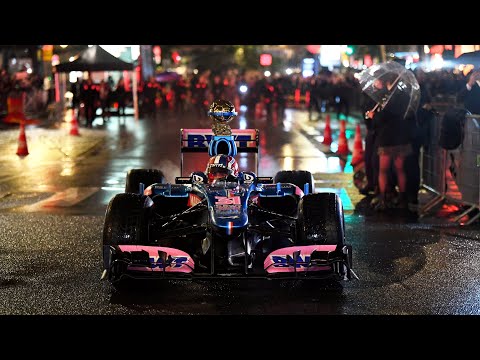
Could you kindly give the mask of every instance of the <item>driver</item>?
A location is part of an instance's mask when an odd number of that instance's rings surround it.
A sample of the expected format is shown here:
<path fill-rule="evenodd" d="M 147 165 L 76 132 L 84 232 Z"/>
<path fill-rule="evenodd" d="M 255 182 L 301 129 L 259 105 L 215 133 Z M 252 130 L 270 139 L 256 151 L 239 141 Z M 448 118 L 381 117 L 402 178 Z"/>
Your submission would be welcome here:
<path fill-rule="evenodd" d="M 209 184 L 212 184 L 215 180 L 220 179 L 226 179 L 230 175 L 236 177 L 238 176 L 238 165 L 235 159 L 231 156 L 221 154 L 210 158 L 207 164 L 206 170 L 205 172 L 207 176 Z"/>
<path fill-rule="evenodd" d="M 222 154 L 210 158 L 207 164 L 205 174 L 207 178 L 208 184 L 213 184 L 216 180 L 220 179 L 224 179 L 226 180 L 228 176 L 234 176 L 236 179 L 238 176 L 238 165 L 236 161 L 233 157 Z M 188 206 L 191 207 L 196 205 L 202 201 L 202 198 L 197 195 L 197 194 L 190 192 L 188 202 Z"/>

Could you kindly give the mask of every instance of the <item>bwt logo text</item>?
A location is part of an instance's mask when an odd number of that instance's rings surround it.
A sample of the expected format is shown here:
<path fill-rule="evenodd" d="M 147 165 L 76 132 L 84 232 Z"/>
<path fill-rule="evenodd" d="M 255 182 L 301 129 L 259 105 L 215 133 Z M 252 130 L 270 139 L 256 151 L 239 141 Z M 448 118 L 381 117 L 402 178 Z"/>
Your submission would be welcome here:
<path fill-rule="evenodd" d="M 213 135 L 190 134 L 187 137 L 187 147 L 189 148 L 208 147 L 208 143 L 209 143 Z M 254 141 L 250 135 L 233 135 L 234 139 L 237 143 L 237 147 L 244 147 L 244 148 L 248 147 L 248 142 Z"/>
<path fill-rule="evenodd" d="M 294 261 L 292 257 L 289 257 L 288 261 L 286 255 L 285 255 L 275 255 L 271 256 L 272 263 L 274 263 L 273 267 L 285 267 L 294 266 Z M 302 256 L 298 256 L 296 264 L 296 268 L 310 267 L 311 266 L 310 261 L 310 255 L 305 255 L 302 259 Z"/>

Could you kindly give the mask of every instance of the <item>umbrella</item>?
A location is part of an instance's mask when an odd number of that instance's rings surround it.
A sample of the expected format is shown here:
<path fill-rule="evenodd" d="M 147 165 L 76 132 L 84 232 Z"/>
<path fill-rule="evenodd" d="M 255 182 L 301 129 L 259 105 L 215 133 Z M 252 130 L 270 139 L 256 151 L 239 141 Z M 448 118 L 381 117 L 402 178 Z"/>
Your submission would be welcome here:
<path fill-rule="evenodd" d="M 480 51 L 475 51 L 471 52 L 461 54 L 458 58 L 457 58 L 452 61 L 457 64 L 462 64 L 466 65 L 467 64 L 471 64 L 478 68 L 480 65 Z"/>
<path fill-rule="evenodd" d="M 171 72 L 167 71 L 168 72 L 163 72 L 156 75 L 155 77 L 156 81 L 161 82 L 173 82 L 178 80 L 182 77 L 177 73 L 175 72 Z"/>
<path fill-rule="evenodd" d="M 403 66 L 397 62 L 390 61 L 374 65 L 355 75 L 360 84 L 362 91 L 377 103 L 372 110 L 374 111 L 378 109 L 385 110 L 398 115 L 404 119 L 409 112 L 415 113 L 418 107 L 420 98 L 420 87 L 414 74 Z"/>

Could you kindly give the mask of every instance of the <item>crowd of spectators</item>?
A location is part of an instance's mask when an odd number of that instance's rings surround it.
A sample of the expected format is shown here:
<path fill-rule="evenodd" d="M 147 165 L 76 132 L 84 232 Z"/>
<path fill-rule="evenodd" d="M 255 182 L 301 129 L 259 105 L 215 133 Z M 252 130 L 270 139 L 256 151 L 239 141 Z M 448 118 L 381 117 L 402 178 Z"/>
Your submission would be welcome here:
<path fill-rule="evenodd" d="M 43 79 L 36 74 L 30 74 L 26 71 L 18 72 L 14 74 L 9 74 L 6 69 L 2 68 L 0 70 L 0 115 L 5 115 L 8 111 L 8 107 L 7 100 L 9 96 L 20 96 L 25 93 L 25 105 L 24 103 L 25 112 L 40 112 L 46 109 L 47 104 L 54 99 L 49 98 L 49 92 L 44 87 Z"/>
<path fill-rule="evenodd" d="M 259 103 L 269 115 L 276 108 L 281 115 L 286 107 L 300 104 L 308 109 L 310 120 L 319 119 L 325 111 L 333 111 L 339 116 L 343 115 L 347 117 L 353 113 L 362 111 L 365 101 L 354 75 L 357 70 L 344 69 L 340 71 L 321 70 L 316 76 L 304 77 L 298 73 L 287 75 L 274 74 L 268 77 L 261 73 L 241 74 L 235 69 L 220 73 L 207 70 L 196 74 L 190 73 L 186 76 L 179 76 L 166 80 L 153 76 L 144 81 L 140 81 L 138 85 L 140 113 L 145 116 L 151 116 L 164 111 L 191 111 L 203 117 L 207 108 L 213 99 L 223 98 L 235 103 L 247 105 L 248 112 L 253 112 Z M 98 83 L 93 83 L 88 79 L 78 81 L 69 85 L 68 89 L 73 95 L 72 105 L 80 109 L 86 125 L 90 126 L 96 116 L 98 109 L 102 109 L 101 116 L 107 118 L 115 111 L 122 115 L 126 106 L 132 105 L 133 101 L 131 85 L 127 87 L 122 78 L 115 84 L 110 77 Z M 7 112 L 7 97 L 17 96 L 19 92 L 25 92 L 30 112 L 39 112 L 46 109 L 47 105 L 55 101 L 53 89 L 44 85 L 44 80 L 34 74 L 23 73 L 9 74 L 3 68 L 0 72 L 0 115 Z M 454 98 L 467 83 L 467 76 L 458 71 L 440 70 L 422 73 L 424 87 L 434 99 Z"/>

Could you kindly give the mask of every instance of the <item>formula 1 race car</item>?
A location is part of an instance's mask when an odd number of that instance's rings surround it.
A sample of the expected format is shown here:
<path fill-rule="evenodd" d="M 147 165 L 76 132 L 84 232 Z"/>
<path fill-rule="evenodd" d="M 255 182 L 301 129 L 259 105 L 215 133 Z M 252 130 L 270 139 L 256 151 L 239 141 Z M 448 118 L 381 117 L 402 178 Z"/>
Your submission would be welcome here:
<path fill-rule="evenodd" d="M 343 209 L 340 198 L 334 193 L 314 193 L 314 182 L 311 172 L 302 170 L 279 171 L 274 177 L 260 177 L 253 171 L 239 172 L 234 156 L 239 151 L 258 151 L 258 129 L 234 130 L 226 134 L 214 127 L 214 135 L 207 129 L 181 129 L 182 152 L 209 152 L 210 158 L 205 171 L 194 171 L 188 176 L 175 177 L 175 183 L 165 183 L 163 172 L 157 169 L 132 169 L 127 173 L 125 193 L 116 194 L 109 203 L 105 217 L 103 237 L 103 277 L 115 285 L 124 277 L 166 279 L 229 278 L 283 278 L 304 279 L 333 277 L 339 280 L 348 280 L 356 276 L 352 269 L 352 247 L 346 244 Z M 211 105 L 209 114 L 229 116 L 234 113 L 232 103 L 219 101 Z"/>

